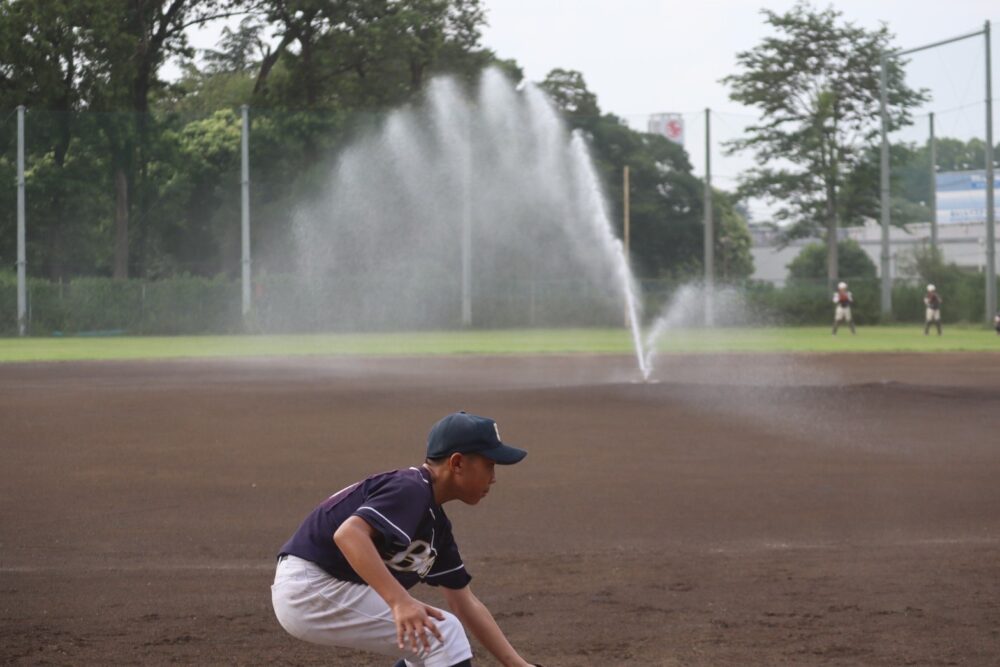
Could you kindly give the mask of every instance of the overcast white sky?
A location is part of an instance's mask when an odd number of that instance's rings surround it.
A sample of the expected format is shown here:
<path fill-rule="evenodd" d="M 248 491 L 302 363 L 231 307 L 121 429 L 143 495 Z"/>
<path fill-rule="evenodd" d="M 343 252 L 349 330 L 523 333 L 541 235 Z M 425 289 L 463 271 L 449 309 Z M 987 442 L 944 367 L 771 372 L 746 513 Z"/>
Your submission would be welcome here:
<path fill-rule="evenodd" d="M 720 0 L 485 0 L 489 24 L 483 42 L 501 56 L 515 58 L 524 68 L 529 80 L 540 80 L 555 66 L 582 71 L 604 110 L 628 117 L 660 111 L 691 111 L 710 107 L 720 109 L 737 109 L 728 99 L 726 88 L 718 80 L 733 71 L 736 53 L 756 46 L 768 33 L 760 12 L 762 7 L 782 12 L 794 6 L 794 1 Z M 982 29 L 985 19 L 1000 20 L 1000 3 L 995 0 L 840 0 L 831 4 L 848 19 L 863 27 L 874 28 L 884 21 L 897 36 L 897 45 L 907 48 Z M 955 63 L 956 68 L 978 66 L 979 75 L 984 76 L 982 62 Z M 981 40 L 976 43 L 978 58 L 983 56 Z M 994 36 L 994 61 L 1000 45 Z"/>

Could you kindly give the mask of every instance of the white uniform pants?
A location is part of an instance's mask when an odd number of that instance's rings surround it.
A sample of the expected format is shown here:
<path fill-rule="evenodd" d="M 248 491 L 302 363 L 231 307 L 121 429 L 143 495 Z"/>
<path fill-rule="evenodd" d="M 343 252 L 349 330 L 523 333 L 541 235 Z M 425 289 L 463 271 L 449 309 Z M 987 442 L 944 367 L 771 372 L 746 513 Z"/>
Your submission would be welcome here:
<path fill-rule="evenodd" d="M 940 309 L 926 308 L 925 317 L 925 322 L 936 322 L 941 320 Z"/>
<path fill-rule="evenodd" d="M 409 667 L 450 667 L 472 657 L 472 651 L 461 622 L 452 613 L 444 612 L 445 621 L 433 620 L 444 639 L 443 643 L 428 633 L 432 649 L 415 654 L 398 648 L 395 623 L 388 605 L 371 587 L 335 579 L 314 563 L 289 555 L 278 563 L 274 583 L 271 588 L 273 608 L 281 626 L 294 637 L 313 643 L 367 651 L 404 659 Z"/>
<path fill-rule="evenodd" d="M 851 308 L 848 306 L 842 306 L 838 305 L 835 309 L 835 322 L 839 322 L 843 321 L 847 322 L 851 322 L 852 320 Z"/>

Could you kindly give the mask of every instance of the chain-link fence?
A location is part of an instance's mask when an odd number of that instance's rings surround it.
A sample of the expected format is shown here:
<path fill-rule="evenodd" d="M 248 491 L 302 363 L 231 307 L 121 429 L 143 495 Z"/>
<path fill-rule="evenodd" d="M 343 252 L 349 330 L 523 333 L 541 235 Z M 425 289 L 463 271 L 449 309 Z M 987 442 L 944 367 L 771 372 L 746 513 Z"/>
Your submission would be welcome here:
<path fill-rule="evenodd" d="M 250 257 L 241 252 L 241 115 L 239 109 L 200 113 L 186 110 L 138 115 L 27 110 L 25 128 L 27 227 L 27 319 L 30 333 L 195 333 L 395 330 L 499 327 L 621 326 L 624 285 L 616 269 L 616 225 L 580 137 L 571 136 L 544 101 L 495 81 L 469 96 L 445 84 L 432 85 L 424 99 L 405 109 L 378 115 L 249 110 L 249 181 Z M 940 265 L 920 265 L 926 235 L 911 232 L 894 246 L 894 320 L 922 318 L 921 282 L 933 278 L 946 298 L 945 320 L 981 321 L 985 288 L 969 275 L 976 270 L 946 251 Z M 779 281 L 763 278 L 720 280 L 739 289 L 746 308 L 719 317 L 717 324 L 826 322 L 830 317 L 829 288 L 822 279 L 788 280 L 785 261 Z M 0 127 L 0 334 L 17 333 L 16 260 L 16 113 L 2 113 Z M 893 143 L 911 153 L 894 162 L 893 205 L 926 223 L 932 171 L 925 145 L 896 136 Z M 712 111 L 711 161 L 713 186 L 728 193 L 736 189 L 747 158 L 723 148 L 742 135 L 750 116 Z M 681 286 L 682 274 L 638 284 L 649 321 Z M 877 278 L 850 275 L 859 321 L 879 321 Z M 705 113 L 681 114 L 694 173 L 705 168 Z M 877 261 L 880 241 L 863 225 L 843 232 Z M 241 312 L 241 271 L 245 258 L 252 263 L 249 313 Z M 945 136 L 968 109 L 938 111 L 938 137 Z M 959 243 L 941 231 L 939 245 L 985 257 L 975 240 Z M 736 203 L 736 212 L 758 222 L 768 210 Z M 739 273 L 726 264 L 739 254 L 716 256 L 717 276 Z M 918 115 L 910 134 L 926 131 L 930 115 Z M 723 238 L 738 227 L 726 228 L 726 211 L 719 219 Z M 634 234 L 632 246 L 650 241 Z"/>

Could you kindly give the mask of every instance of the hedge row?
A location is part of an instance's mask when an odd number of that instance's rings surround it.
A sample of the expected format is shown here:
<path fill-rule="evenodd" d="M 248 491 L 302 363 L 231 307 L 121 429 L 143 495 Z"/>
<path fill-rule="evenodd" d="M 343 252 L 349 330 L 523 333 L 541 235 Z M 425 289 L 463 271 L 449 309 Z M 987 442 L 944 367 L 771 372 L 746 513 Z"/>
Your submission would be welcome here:
<path fill-rule="evenodd" d="M 750 284 L 744 288 L 745 299 L 751 310 L 756 312 L 764 323 L 779 324 L 814 324 L 829 323 L 833 316 L 832 291 L 823 284 L 812 282 L 791 282 L 781 289 L 768 284 Z M 985 295 L 985 281 L 982 275 L 963 273 L 949 276 L 935 284 L 942 301 L 942 320 L 947 323 L 979 323 L 984 321 Z M 881 282 L 879 278 L 849 279 L 849 287 L 856 302 L 851 313 L 859 324 L 881 324 Z M 892 287 L 893 322 L 923 322 L 925 314 L 924 297 L 926 293 L 926 284 L 898 283 Z"/>
<path fill-rule="evenodd" d="M 309 284 L 289 276 L 267 276 L 254 285 L 254 308 L 246 323 L 241 316 L 241 283 L 230 279 L 183 276 L 152 282 L 85 277 L 61 284 L 33 278 L 28 282 L 29 332 L 35 336 L 127 333 L 132 335 L 261 332 L 273 333 L 405 329 L 444 329 L 461 327 L 461 298 L 454 281 L 413 292 L 408 299 L 409 283 L 384 281 L 383 291 L 398 283 L 397 299 L 371 298 L 373 287 L 369 279 L 352 286 L 339 281 L 337 289 Z M 623 309 L 615 295 L 579 282 L 522 283 L 472 294 L 474 323 L 483 328 L 583 326 L 617 326 L 623 321 Z M 830 323 L 832 316 L 831 292 L 824 283 L 796 282 L 780 288 L 764 283 L 752 283 L 729 289 L 728 303 L 738 302 L 739 308 L 719 308 L 717 324 L 809 325 Z M 942 316 L 945 322 L 983 322 L 984 286 L 981 275 L 953 275 L 937 289 L 943 298 Z M 878 279 L 856 279 L 849 282 L 855 299 L 854 316 L 860 325 L 880 322 L 880 284 Z M 922 322 L 924 285 L 898 284 L 892 289 L 895 321 Z M 0 274 L 0 335 L 16 335 L 16 281 L 8 274 Z M 643 285 L 647 318 L 654 316 L 677 293 L 678 284 L 646 281 Z M 696 292 L 689 307 L 697 315 L 701 297 Z M 434 303 L 429 303 L 418 294 L 435 294 Z"/>

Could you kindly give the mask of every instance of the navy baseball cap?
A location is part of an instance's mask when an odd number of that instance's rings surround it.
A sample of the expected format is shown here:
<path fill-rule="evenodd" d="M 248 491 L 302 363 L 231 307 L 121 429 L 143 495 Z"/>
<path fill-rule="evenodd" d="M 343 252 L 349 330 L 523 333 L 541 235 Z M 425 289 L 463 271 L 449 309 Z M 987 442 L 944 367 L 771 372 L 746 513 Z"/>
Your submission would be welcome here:
<path fill-rule="evenodd" d="M 501 440 L 496 422 L 489 418 L 466 413 L 462 411 L 448 415 L 436 423 L 430 430 L 427 443 L 427 459 L 439 459 L 455 453 L 474 453 L 479 454 L 499 464 L 507 465 L 519 462 L 527 455 L 526 451 L 504 444 Z"/>

